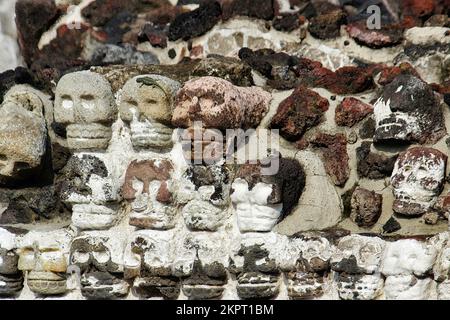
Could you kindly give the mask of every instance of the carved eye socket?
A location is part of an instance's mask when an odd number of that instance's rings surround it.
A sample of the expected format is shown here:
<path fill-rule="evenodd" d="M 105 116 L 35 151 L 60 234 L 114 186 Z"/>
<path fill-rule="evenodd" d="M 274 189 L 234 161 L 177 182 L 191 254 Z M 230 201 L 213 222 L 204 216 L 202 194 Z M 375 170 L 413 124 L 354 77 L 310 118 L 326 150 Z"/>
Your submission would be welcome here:
<path fill-rule="evenodd" d="M 23 162 L 16 162 L 14 166 L 14 169 L 18 171 L 29 169 L 32 167 L 27 163 Z"/>
<path fill-rule="evenodd" d="M 89 258 L 89 253 L 80 251 L 75 251 L 72 255 L 72 262 L 75 263 L 84 263 L 88 262 Z"/>
<path fill-rule="evenodd" d="M 151 104 L 158 104 L 158 101 L 154 99 L 148 99 L 147 101 L 146 99 L 146 103 Z"/>
<path fill-rule="evenodd" d="M 405 172 L 408 172 L 412 170 L 412 167 L 409 165 L 405 165 L 403 169 L 404 169 Z"/>
<path fill-rule="evenodd" d="M 64 109 L 69 109 L 73 107 L 73 102 L 72 98 L 68 95 L 62 95 L 61 98 L 62 101 L 61 104 Z"/>
<path fill-rule="evenodd" d="M 110 260 L 110 256 L 108 252 L 106 251 L 96 251 L 98 252 L 93 252 L 93 255 L 96 261 L 100 263 L 106 263 Z"/>
<path fill-rule="evenodd" d="M 95 97 L 93 95 L 87 94 L 85 95 L 81 95 L 80 98 L 81 100 L 90 101 L 95 100 Z"/>

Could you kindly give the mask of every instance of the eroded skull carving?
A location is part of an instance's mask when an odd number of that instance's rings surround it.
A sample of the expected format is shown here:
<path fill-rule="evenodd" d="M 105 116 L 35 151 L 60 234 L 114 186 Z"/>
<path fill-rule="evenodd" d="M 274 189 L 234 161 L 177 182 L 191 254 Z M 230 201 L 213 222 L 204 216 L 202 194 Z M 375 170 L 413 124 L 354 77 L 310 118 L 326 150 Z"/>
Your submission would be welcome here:
<path fill-rule="evenodd" d="M 181 85 L 178 82 L 163 76 L 150 74 L 148 75 L 141 75 L 133 78 L 126 83 L 122 89 L 122 93 L 120 107 L 120 113 L 121 119 L 130 125 L 132 145 L 136 148 L 148 148 L 165 149 L 171 147 L 173 143 L 172 138 L 173 129 L 171 122 L 175 96 Z"/>
<path fill-rule="evenodd" d="M 56 88 L 55 99 L 54 118 L 56 122 L 65 126 L 67 133 L 67 141 L 69 148 L 76 150 L 84 149 L 87 150 L 103 150 L 107 148 L 112 136 L 111 124 L 116 120 L 117 114 L 117 108 L 115 104 L 110 84 L 101 75 L 88 71 L 81 71 L 67 74 L 60 79 Z"/>
<path fill-rule="evenodd" d="M 291 247 L 297 247 L 299 251 L 295 265 L 286 275 L 288 280 L 288 294 L 291 299 L 312 299 L 322 296 L 324 292 L 326 284 L 325 279 L 328 273 L 332 251 L 331 245 L 327 239 L 318 237 L 308 237 L 304 239 L 295 239 L 291 240 Z"/>
<path fill-rule="evenodd" d="M 62 180 L 59 184 L 61 189 L 61 197 L 63 201 L 72 205 L 72 224 L 81 229 L 104 229 L 112 226 L 118 221 L 119 205 L 120 196 L 119 191 L 118 180 L 110 162 L 105 160 L 99 155 L 84 155 L 73 155 L 63 170 Z"/>
<path fill-rule="evenodd" d="M 239 228 L 241 232 L 269 232 L 284 217 L 288 215 L 297 204 L 302 193 L 305 183 L 305 175 L 302 167 L 296 160 L 284 158 L 279 158 L 279 171 L 274 175 L 262 175 L 262 168 L 260 164 L 247 164 L 240 166 L 237 172 L 236 177 L 232 185 L 233 192 L 231 195 L 231 199 L 235 207 L 237 218 Z"/>
<path fill-rule="evenodd" d="M 57 230 L 55 231 L 31 231 L 18 241 L 19 253 L 18 269 L 27 273 L 27 284 L 31 291 L 39 295 L 59 295 L 64 293 L 68 290 L 67 285 L 66 271 L 67 271 L 70 242 L 72 238 L 71 234 L 65 230 Z"/>
<path fill-rule="evenodd" d="M 23 274 L 18 269 L 18 261 L 19 257 L 16 251 L 16 235 L 3 228 L 0 228 L 0 296 L 13 296 L 18 294 L 22 290 L 23 286 Z"/>
<path fill-rule="evenodd" d="M 112 299 L 127 296 L 129 289 L 129 284 L 123 279 L 124 265 L 124 261 L 123 256 L 126 244 L 122 238 L 118 236 L 118 232 L 108 231 L 88 231 L 85 235 L 75 238 L 72 243 L 70 249 L 70 263 L 80 268 L 81 274 L 81 292 L 83 296 L 89 299 Z"/>
<path fill-rule="evenodd" d="M 230 190 L 229 179 L 230 172 L 226 166 L 213 165 L 215 166 L 192 165 L 188 167 L 180 182 L 177 197 L 178 203 L 183 204 L 182 213 L 185 223 L 190 230 L 197 231 L 215 231 L 222 225 L 225 218 L 226 208 L 229 202 L 229 194 Z"/>
<path fill-rule="evenodd" d="M 382 260 L 381 270 L 382 274 L 386 276 L 385 287 L 384 291 L 387 299 L 426 299 L 429 294 L 429 288 L 432 282 L 431 278 L 425 278 L 431 271 L 437 256 L 437 249 L 432 243 L 422 242 L 412 239 L 403 239 L 398 241 L 387 243 Z"/>
<path fill-rule="evenodd" d="M 46 150 L 46 143 L 47 131 L 43 113 L 44 105 L 36 90 L 30 87 L 23 85 L 17 85 L 8 91 L 4 97 L 4 101 L 0 106 L 0 184 L 4 184 L 9 185 L 30 178 L 34 173 L 38 172 L 41 166 L 41 162 Z"/>
<path fill-rule="evenodd" d="M 173 171 L 173 166 L 171 162 L 167 160 L 148 160 L 140 161 L 134 160 L 128 167 L 125 178 L 125 183 L 122 190 L 123 198 L 131 202 L 130 225 L 148 229 L 169 229 L 174 227 L 176 222 L 177 210 L 174 200 L 173 194 L 176 187 L 171 179 Z"/>
<path fill-rule="evenodd" d="M 175 270 L 175 274 L 183 279 L 182 291 L 190 299 L 218 299 L 223 295 L 228 278 L 226 270 L 229 262 L 228 243 L 226 235 L 219 232 L 213 233 L 207 233 L 198 232 L 188 234 L 180 240 L 180 244 L 176 253 Z"/>
<path fill-rule="evenodd" d="M 337 272 L 336 281 L 337 279 L 339 298 L 346 300 L 372 300 L 377 298 L 381 293 L 383 286 L 383 279 L 380 273 L 380 267 L 385 243 L 382 239 L 375 237 L 369 237 L 357 235 L 351 235 L 342 238 L 339 242 L 331 260 L 332 269 Z"/>
<path fill-rule="evenodd" d="M 172 121 L 173 125 L 180 128 L 189 128 L 181 131 L 181 139 L 186 159 L 193 160 L 200 165 L 202 160 L 210 164 L 220 162 L 235 136 L 223 134 L 226 129 L 253 128 L 257 126 L 268 111 L 271 95 L 267 92 L 257 87 L 238 87 L 223 79 L 214 77 L 203 77 L 187 81 L 177 95 Z"/>
<path fill-rule="evenodd" d="M 441 152 L 432 148 L 416 147 L 408 150 L 400 154 L 395 164 L 391 179 L 395 200 L 393 206 L 394 212 L 409 216 L 415 216 L 423 214 L 431 207 L 442 190 L 444 182 L 447 158 L 447 156 Z"/>
<path fill-rule="evenodd" d="M 127 247 L 125 255 L 125 278 L 130 279 L 135 278 L 134 283 L 133 290 L 138 296 L 146 298 L 159 297 L 167 299 L 175 299 L 179 296 L 180 290 L 180 284 L 178 279 L 174 275 L 173 269 L 174 259 L 174 232 L 171 230 L 167 231 L 151 230 L 139 230 L 134 233 L 131 238 Z"/>
<path fill-rule="evenodd" d="M 236 275 L 237 283 L 237 290 L 238 296 L 242 299 L 269 299 L 277 296 L 280 289 L 280 279 L 281 273 L 276 260 L 269 250 L 275 246 L 273 234 L 268 233 L 260 234 L 253 234 L 247 233 L 240 243 L 240 247 L 233 254 L 232 259 L 232 263 L 230 271 Z"/>
<path fill-rule="evenodd" d="M 428 84 L 417 78 L 411 75 L 401 75 L 385 87 L 382 95 L 374 106 L 374 110 L 376 125 L 376 130 L 374 138 L 375 142 L 397 141 L 427 143 L 434 143 L 445 135 L 446 131 L 442 111 L 432 89 Z"/>

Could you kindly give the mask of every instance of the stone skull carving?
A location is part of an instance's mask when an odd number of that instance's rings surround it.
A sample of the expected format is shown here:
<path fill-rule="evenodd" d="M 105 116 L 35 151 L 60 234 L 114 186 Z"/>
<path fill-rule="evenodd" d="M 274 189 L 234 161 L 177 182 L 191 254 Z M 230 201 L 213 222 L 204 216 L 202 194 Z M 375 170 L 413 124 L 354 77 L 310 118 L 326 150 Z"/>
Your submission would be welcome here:
<path fill-rule="evenodd" d="M 276 259 L 271 253 L 271 248 L 275 250 L 276 246 L 274 239 L 273 234 L 269 233 L 260 234 L 256 233 L 246 233 L 240 243 L 240 247 L 233 250 L 232 263 L 230 271 L 236 275 L 237 282 L 237 294 L 242 299 L 268 299 L 276 297 L 279 293 L 280 287 L 280 279 L 281 273 Z"/>
<path fill-rule="evenodd" d="M 47 131 L 44 116 L 44 105 L 36 90 L 30 87 L 23 85 L 16 85 L 5 94 L 3 103 L 0 106 L 0 184 L 10 184 L 27 179 L 41 167 L 42 158 L 46 151 L 46 145 Z"/>
<path fill-rule="evenodd" d="M 136 149 L 145 148 L 149 148 L 164 149 L 172 147 L 172 137 L 173 129 L 171 122 L 175 96 L 181 86 L 178 82 L 163 76 L 150 74 L 148 75 L 140 75 L 129 80 L 122 89 L 120 107 L 120 116 L 123 121 L 129 124 L 131 131 L 131 140 L 133 145 Z"/>
<path fill-rule="evenodd" d="M 440 139 L 446 132 L 442 111 L 432 89 L 428 84 L 417 78 L 411 75 L 401 75 L 385 87 L 382 95 L 374 105 L 374 112 L 376 124 L 376 129 L 374 139 L 376 142 L 397 141 L 427 143 L 433 143 Z"/>
<path fill-rule="evenodd" d="M 288 281 L 288 294 L 291 299 L 311 299 L 319 297 L 323 295 L 326 285 L 325 279 L 329 271 L 332 249 L 331 245 L 327 239 L 319 237 L 307 237 L 304 239 L 292 239 L 290 246 L 296 248 L 298 251 L 296 264 L 286 273 Z"/>
<path fill-rule="evenodd" d="M 81 274 L 81 292 L 83 296 L 89 299 L 112 299 L 127 296 L 129 289 L 129 284 L 123 279 L 124 265 L 124 252 L 126 243 L 116 232 L 108 231 L 88 231 L 85 235 L 77 237 L 72 242 L 70 249 L 70 263 L 80 268 Z"/>
<path fill-rule="evenodd" d="M 157 230 L 139 230 L 133 234 L 128 244 L 125 254 L 125 278 L 130 279 L 135 278 L 134 283 L 133 290 L 138 296 L 146 298 L 161 297 L 167 299 L 175 299 L 179 296 L 180 290 L 180 282 L 174 275 L 173 271 L 174 257 L 174 234 L 173 230 L 167 230 L 163 231 Z"/>
<path fill-rule="evenodd" d="M 417 216 L 426 212 L 433 204 L 442 190 L 444 182 L 446 168 L 447 156 L 441 152 L 432 148 L 416 147 L 408 150 L 400 154 L 395 164 L 391 179 L 395 200 L 393 206 L 394 212 L 404 215 L 411 216 Z"/>
<path fill-rule="evenodd" d="M 372 300 L 378 297 L 381 293 L 383 286 L 383 279 L 380 273 L 380 269 L 381 261 L 385 244 L 384 240 L 376 237 L 369 237 L 357 235 L 351 235 L 342 238 L 339 242 L 331 260 L 332 269 L 337 273 L 338 294 L 341 299 L 348 300 Z"/>
<path fill-rule="evenodd" d="M 398 241 L 387 243 L 382 260 L 381 271 L 386 278 L 384 291 L 387 299 L 427 299 L 430 293 L 429 291 L 432 280 L 426 277 L 431 271 L 437 256 L 437 249 L 432 243 L 422 242 L 412 239 L 403 239 Z"/>
<path fill-rule="evenodd" d="M 26 234 L 19 242 L 19 254 L 18 269 L 27 273 L 27 284 L 31 291 L 39 295 L 57 295 L 64 294 L 68 290 L 66 274 L 68 265 L 68 258 L 70 243 L 72 237 L 70 233 L 65 230 L 58 230 L 54 231 L 33 231 Z"/>
<path fill-rule="evenodd" d="M 305 175 L 302 167 L 296 160 L 284 158 L 279 158 L 279 171 L 274 175 L 262 175 L 262 168 L 260 164 L 246 164 L 239 167 L 236 176 L 232 186 L 233 191 L 231 195 L 231 199 L 235 207 L 240 232 L 269 232 L 283 217 L 288 215 L 297 204 L 302 193 L 305 183 Z"/>
<path fill-rule="evenodd" d="M 177 214 L 177 209 L 175 204 L 173 195 L 175 186 L 172 180 L 173 166 L 171 162 L 167 160 L 146 160 L 140 161 L 134 160 L 129 166 L 126 173 L 124 185 L 122 189 L 123 198 L 131 202 L 130 224 L 139 228 L 154 229 L 170 229 L 175 226 Z"/>
<path fill-rule="evenodd" d="M 194 232 L 187 235 L 179 240 L 180 244 L 176 252 L 175 266 L 174 267 L 175 274 L 183 279 L 182 291 L 190 299 L 219 299 L 223 293 L 228 280 L 226 269 L 229 263 L 228 244 L 227 237 L 220 232 L 210 233 Z"/>
<path fill-rule="evenodd" d="M 60 79 L 56 88 L 55 97 L 54 118 L 55 122 L 65 126 L 67 133 L 67 142 L 70 149 L 77 150 L 103 150 L 107 148 L 112 136 L 111 124 L 116 120 L 117 114 L 117 110 L 110 84 L 101 75 L 88 71 L 82 71 L 67 74 Z"/>
<path fill-rule="evenodd" d="M 177 196 L 177 200 L 182 206 L 182 213 L 185 223 L 190 230 L 195 231 L 216 231 L 223 223 L 226 212 L 226 208 L 229 202 L 229 194 L 230 190 L 229 179 L 230 174 L 229 169 L 225 166 L 214 165 L 214 166 L 193 165 L 188 167 L 179 184 Z"/>
<path fill-rule="evenodd" d="M 216 163 L 221 160 L 234 136 L 229 134 L 225 139 L 223 132 L 227 129 L 250 128 L 257 127 L 268 110 L 272 95 L 258 87 L 238 87 L 223 79 L 215 77 L 202 77 L 186 82 L 177 95 L 172 120 L 173 125 L 180 128 L 189 128 L 182 131 L 181 138 L 185 157 L 189 160 L 195 160 L 196 165 L 203 161 L 209 164 Z"/>
<path fill-rule="evenodd" d="M 16 235 L 3 228 L 0 228 L 0 296 L 13 296 L 18 294 L 22 290 L 23 286 L 23 274 L 18 269 L 18 262 L 19 256 L 16 251 Z"/>
<path fill-rule="evenodd" d="M 63 170 L 62 181 L 60 181 L 61 195 L 63 201 L 72 205 L 72 224 L 78 228 L 83 230 L 88 229 L 102 229 L 109 228 L 117 222 L 118 218 L 120 196 L 118 179 L 111 163 L 102 158 L 101 155 L 89 155 L 85 154 L 72 156 Z"/>

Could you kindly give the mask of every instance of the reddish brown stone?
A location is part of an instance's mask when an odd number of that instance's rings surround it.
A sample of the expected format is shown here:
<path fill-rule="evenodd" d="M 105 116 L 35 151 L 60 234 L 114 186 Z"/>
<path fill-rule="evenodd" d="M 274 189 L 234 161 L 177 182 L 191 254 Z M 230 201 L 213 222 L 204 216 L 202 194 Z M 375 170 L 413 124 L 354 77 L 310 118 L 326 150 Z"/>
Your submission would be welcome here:
<path fill-rule="evenodd" d="M 236 15 L 247 16 L 262 19 L 268 20 L 272 20 L 274 16 L 275 12 L 275 8 L 274 3 L 277 1 L 269 0 L 222 0 L 223 19 L 226 20 Z"/>
<path fill-rule="evenodd" d="M 346 98 L 337 106 L 335 114 L 335 121 L 337 125 L 351 127 L 363 119 L 369 114 L 373 112 L 373 107 L 355 98 L 350 97 Z"/>
<path fill-rule="evenodd" d="M 143 42 L 148 41 L 153 47 L 166 48 L 167 46 L 167 33 L 164 27 L 157 25 L 150 24 L 146 24 L 143 29 L 141 34 L 139 38 L 140 42 Z"/>
<path fill-rule="evenodd" d="M 381 70 L 381 73 L 378 82 L 381 85 L 386 85 L 392 82 L 398 75 L 403 74 L 409 74 L 414 76 L 420 79 L 420 76 L 411 64 L 407 62 L 403 62 L 398 65 L 399 66 L 390 67 L 386 67 Z"/>
<path fill-rule="evenodd" d="M 167 182 L 165 181 L 163 181 L 158 191 L 156 198 L 157 201 L 163 203 L 171 203 L 172 201 L 172 195 L 167 186 Z"/>
<path fill-rule="evenodd" d="M 301 138 L 306 131 L 320 123 L 323 113 L 328 110 L 329 104 L 328 100 L 322 97 L 315 92 L 304 87 L 300 86 L 287 98 L 281 102 L 276 113 L 271 122 L 271 128 L 276 129 L 280 129 L 281 136 L 290 141 L 295 141 Z"/>
<path fill-rule="evenodd" d="M 403 28 L 399 25 L 383 25 L 381 29 L 368 29 L 367 26 L 366 20 L 362 20 L 353 23 L 346 26 L 346 30 L 351 38 L 352 38 L 358 43 L 365 46 L 372 48 L 378 48 L 387 47 L 399 44 L 402 40 L 403 36 Z"/>
<path fill-rule="evenodd" d="M 18 36 L 18 40 L 21 50 L 21 52 L 27 64 L 30 64 L 37 50 L 37 45 L 41 36 L 52 24 L 58 17 L 58 10 L 53 0 L 19 0 L 16 4 L 16 21 Z"/>
<path fill-rule="evenodd" d="M 411 16 L 415 18 L 420 18 L 428 16 L 430 16 L 433 12 L 435 8 L 435 0 L 402 0 L 401 2 L 404 16 Z"/>
<path fill-rule="evenodd" d="M 314 147 L 319 149 L 323 159 L 326 172 L 331 178 L 334 184 L 338 186 L 344 186 L 350 175 L 349 161 L 349 157 L 347 153 L 347 138 L 342 134 L 331 135 L 323 133 L 319 133 L 310 143 Z"/>
<path fill-rule="evenodd" d="M 370 68 L 348 66 L 337 69 L 333 78 L 325 78 L 322 88 L 323 87 L 334 93 L 339 94 L 353 94 L 360 93 L 373 88 L 374 84 L 373 78 L 370 71 Z"/>
<path fill-rule="evenodd" d="M 381 215 L 382 209 L 382 195 L 366 189 L 361 188 L 357 188 L 353 193 L 351 201 L 351 213 L 350 217 L 352 221 L 356 223 L 359 227 L 363 227 L 368 228 L 374 225 L 378 220 Z"/>

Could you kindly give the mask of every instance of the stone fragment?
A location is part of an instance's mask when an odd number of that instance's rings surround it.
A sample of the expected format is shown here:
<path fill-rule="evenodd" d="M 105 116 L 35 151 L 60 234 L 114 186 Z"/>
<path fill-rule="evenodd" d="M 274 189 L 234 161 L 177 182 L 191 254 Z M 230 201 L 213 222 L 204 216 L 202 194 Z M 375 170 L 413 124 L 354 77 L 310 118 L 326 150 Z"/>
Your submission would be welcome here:
<path fill-rule="evenodd" d="M 375 122 L 373 118 L 374 117 L 369 117 L 361 126 L 358 133 L 360 138 L 363 139 L 372 139 L 375 132 Z"/>
<path fill-rule="evenodd" d="M 274 175 L 263 175 L 262 166 L 259 164 L 245 164 L 239 167 L 235 175 L 235 179 L 232 185 L 233 190 L 231 195 L 231 199 L 235 207 L 238 224 L 239 229 L 241 233 L 248 232 L 267 232 L 272 230 L 275 225 L 286 216 L 290 214 L 293 209 L 297 204 L 305 186 L 305 174 L 301 166 L 296 159 L 279 158 L 279 171 Z"/>
<path fill-rule="evenodd" d="M 139 36 L 139 41 L 142 42 L 148 41 L 154 47 L 162 48 L 166 48 L 167 46 L 167 40 L 168 42 L 167 35 L 168 30 L 169 29 L 164 26 L 158 25 L 154 25 L 153 23 L 149 23 L 144 26 L 144 27 Z"/>
<path fill-rule="evenodd" d="M 362 45 L 366 46 L 370 48 L 380 48 L 393 46 L 398 44 L 402 41 L 403 37 L 403 28 L 399 25 L 392 24 L 388 25 L 383 23 L 381 29 L 368 29 L 366 20 L 360 20 L 347 25 L 346 30 L 350 37 L 354 39 L 358 43 Z"/>
<path fill-rule="evenodd" d="M 361 144 L 361 146 L 356 149 L 357 163 L 357 168 L 358 174 L 360 178 L 378 179 L 382 179 L 386 177 L 390 177 L 394 168 L 394 165 L 397 159 L 397 156 L 390 157 L 386 155 L 379 153 L 375 153 L 371 151 L 371 142 L 366 141 Z"/>
<path fill-rule="evenodd" d="M 219 20 L 222 13 L 220 4 L 216 1 L 213 1 L 200 5 L 200 7 L 190 12 L 179 14 L 170 25 L 168 35 L 169 41 L 175 41 L 181 39 L 185 41 L 202 35 L 214 27 L 214 26 Z"/>
<path fill-rule="evenodd" d="M 119 46 L 110 44 L 104 44 L 106 45 L 99 46 L 95 49 L 91 56 L 86 59 L 93 65 L 122 65 L 145 64 L 159 64 L 158 58 L 154 55 L 150 53 L 146 52 L 137 52 L 134 48 L 127 44 L 123 46 Z"/>
<path fill-rule="evenodd" d="M 373 112 L 373 107 L 355 98 L 350 97 L 348 98 L 344 98 L 342 102 L 337 106 L 335 113 L 335 122 L 340 126 L 346 126 L 351 127 L 362 120 L 369 114 Z"/>
<path fill-rule="evenodd" d="M 23 287 L 23 274 L 18 269 L 18 261 L 19 257 L 16 251 L 17 247 L 16 240 L 17 235 L 15 233 L 3 228 L 0 228 L 0 297 L 4 297 L 15 296 L 19 294 Z"/>
<path fill-rule="evenodd" d="M 393 217 L 391 217 L 383 226 L 383 232 L 386 233 L 392 233 L 397 231 L 401 229 L 401 226 L 397 220 Z"/>
<path fill-rule="evenodd" d="M 442 14 L 440 15 L 434 15 L 429 18 L 424 24 L 425 27 L 450 27 L 450 21 L 448 15 Z"/>
<path fill-rule="evenodd" d="M 274 16 L 275 2 L 271 0 L 228 0 L 222 1 L 223 13 L 223 19 L 228 19 L 234 16 L 239 15 L 252 17 L 267 20 L 271 20 Z"/>
<path fill-rule="evenodd" d="M 414 147 L 400 154 L 396 162 L 391 178 L 391 182 L 395 199 L 393 205 L 393 209 L 396 213 L 408 216 L 418 216 L 424 214 L 434 203 L 441 192 L 444 184 L 447 156 L 436 149 L 423 147 Z"/>
<path fill-rule="evenodd" d="M 398 66 L 390 67 L 386 67 L 382 69 L 378 81 L 379 84 L 384 86 L 392 82 L 395 78 L 401 74 L 404 74 L 411 75 L 417 78 L 420 78 L 420 75 L 418 73 L 410 63 L 406 62 L 401 62 Z"/>
<path fill-rule="evenodd" d="M 42 161 L 46 152 L 47 134 L 47 130 L 44 115 L 44 106 L 39 92 L 31 87 L 24 85 L 16 85 L 9 90 L 3 98 L 3 102 L 0 106 L 0 185 L 15 185 L 21 181 L 32 180 L 33 176 L 37 176 L 42 169 L 43 165 Z"/>
<path fill-rule="evenodd" d="M 310 142 L 314 147 L 319 149 L 321 153 L 327 173 L 331 178 L 335 185 L 340 186 L 344 186 L 350 175 L 350 170 L 348 162 L 349 158 L 347 152 L 347 141 L 344 135 L 342 134 L 331 135 L 323 133 L 319 133 Z"/>
<path fill-rule="evenodd" d="M 346 23 L 346 15 L 344 11 L 338 9 L 329 13 L 323 14 L 312 18 L 309 23 L 308 30 L 313 37 L 320 39 L 326 39 L 335 38 L 340 35 L 340 26 Z"/>
<path fill-rule="evenodd" d="M 54 118 L 56 122 L 65 126 L 67 131 L 67 140 L 69 148 L 76 150 L 103 150 L 107 148 L 112 135 L 111 124 L 116 120 L 117 114 L 117 109 L 109 83 L 101 76 L 95 73 L 88 71 L 82 71 L 68 74 L 61 78 L 56 88 Z"/>
<path fill-rule="evenodd" d="M 395 80 L 388 84 L 384 89 L 382 95 L 374 105 L 374 110 L 376 125 L 375 141 L 380 143 L 392 141 L 414 142 L 425 143 L 435 142 L 444 136 L 446 132 L 442 111 L 431 87 L 421 80 L 411 75 L 399 75 Z"/>
<path fill-rule="evenodd" d="M 174 126 L 187 128 L 192 126 L 195 121 L 202 121 L 203 128 L 231 129 L 236 128 L 249 128 L 256 127 L 268 111 L 269 104 L 271 100 L 271 95 L 267 92 L 257 87 L 246 88 L 233 86 L 230 82 L 216 77 L 203 77 L 186 82 L 178 93 L 175 103 L 175 109 L 173 114 L 172 123 Z"/>
<path fill-rule="evenodd" d="M 281 102 L 275 115 L 272 119 L 270 126 L 274 129 L 279 129 L 282 137 L 290 141 L 299 140 L 306 131 L 319 124 L 322 119 L 323 114 L 328 110 L 329 104 L 328 100 L 322 97 L 315 92 L 304 87 L 298 87 L 290 96 Z"/>
<path fill-rule="evenodd" d="M 374 300 L 382 294 L 384 283 L 383 278 L 378 274 L 371 275 L 361 274 L 350 274 L 340 273 L 338 276 L 338 290 L 339 298 L 343 300 Z"/>
<path fill-rule="evenodd" d="M 437 1 L 431 0 L 406 0 L 402 1 L 402 7 L 403 15 L 406 16 L 410 16 L 416 18 L 420 18 L 425 17 L 431 15 L 435 7 L 435 2 Z"/>
<path fill-rule="evenodd" d="M 122 92 L 119 106 L 120 116 L 125 123 L 129 125 L 131 132 L 131 140 L 134 148 L 139 150 L 143 148 L 166 149 L 172 147 L 172 137 L 173 129 L 171 125 L 172 114 L 174 109 L 174 103 L 177 92 L 180 88 L 180 84 L 178 82 L 163 76 L 152 74 L 144 74 L 128 80 L 122 89 Z"/>
<path fill-rule="evenodd" d="M 352 197 L 351 204 L 352 209 L 350 217 L 359 227 L 363 227 L 368 228 L 374 225 L 378 220 L 381 215 L 382 211 L 382 195 L 366 189 L 361 188 L 357 188 L 354 192 Z"/>
<path fill-rule="evenodd" d="M 437 212 L 433 211 L 428 211 L 430 212 L 426 212 L 423 216 L 424 222 L 429 225 L 436 225 L 439 219 L 439 215 Z"/>
<path fill-rule="evenodd" d="M 289 14 L 291 13 L 287 14 L 283 14 L 280 16 L 275 17 L 273 21 L 273 27 L 277 30 L 281 31 L 290 32 L 300 27 L 301 23 L 300 22 L 300 17 L 297 13 Z"/>

